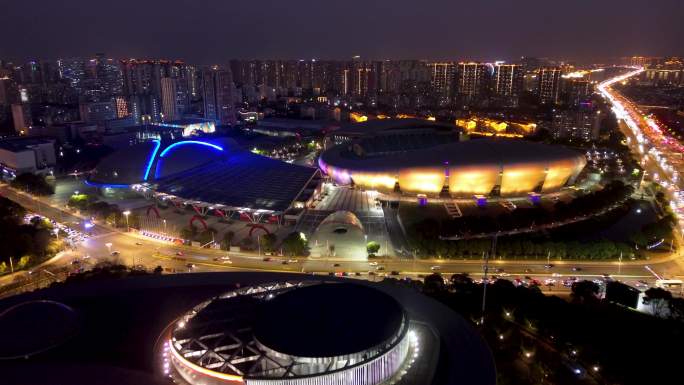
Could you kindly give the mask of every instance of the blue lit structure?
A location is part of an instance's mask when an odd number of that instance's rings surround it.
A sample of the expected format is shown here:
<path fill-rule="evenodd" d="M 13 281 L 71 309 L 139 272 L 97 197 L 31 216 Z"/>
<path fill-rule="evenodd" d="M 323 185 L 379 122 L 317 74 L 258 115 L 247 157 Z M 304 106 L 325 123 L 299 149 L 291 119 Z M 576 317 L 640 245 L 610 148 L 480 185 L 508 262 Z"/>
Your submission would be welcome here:
<path fill-rule="evenodd" d="M 224 148 L 215 144 L 207 142 L 202 141 L 190 140 L 177 142 L 172 144 L 167 147 L 160 153 L 156 163 L 154 179 L 159 179 L 161 176 L 162 163 L 163 163 L 162 159 L 172 152 L 172 150 L 176 149 L 182 146 L 192 145 L 199 146 L 203 146 L 208 147 L 217 151 L 223 152 Z"/>
<path fill-rule="evenodd" d="M 85 180 L 85 184 L 92 187 L 105 188 L 112 188 L 116 189 L 121 188 L 127 188 L 131 186 L 128 184 L 113 184 L 99 183 L 93 182 L 89 180 Z"/>
<path fill-rule="evenodd" d="M 145 181 L 148 180 L 149 174 L 157 153 L 160 147 L 161 143 L 159 140 L 154 140 L 155 146 L 148 160 L 145 171 L 144 178 Z"/>
<path fill-rule="evenodd" d="M 184 140 L 166 145 L 157 140 L 140 143 L 122 149 L 104 158 L 91 173 L 87 182 L 89 186 L 126 189 L 136 185 L 136 191 L 151 191 L 156 196 L 204 203 L 207 207 L 220 204 L 225 208 L 254 212 L 282 213 L 291 207 L 301 208 L 320 191 L 320 174 L 317 169 L 295 165 L 255 154 L 240 148 L 236 142 L 227 138 L 217 138 L 210 141 Z"/>
<path fill-rule="evenodd" d="M 183 141 L 174 143 L 169 146 L 162 151 L 159 157 L 163 158 L 173 149 L 180 146 L 187 145 L 201 145 L 210 147 L 220 151 L 224 151 L 223 147 L 207 142 L 191 140 L 192 141 Z"/>

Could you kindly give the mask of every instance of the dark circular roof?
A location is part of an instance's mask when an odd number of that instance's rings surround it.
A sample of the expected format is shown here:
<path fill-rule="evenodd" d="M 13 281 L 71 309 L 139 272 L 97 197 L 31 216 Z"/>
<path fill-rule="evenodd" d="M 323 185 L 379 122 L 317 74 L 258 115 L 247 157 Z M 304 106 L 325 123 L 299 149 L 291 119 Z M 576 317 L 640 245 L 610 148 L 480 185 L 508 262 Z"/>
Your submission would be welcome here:
<path fill-rule="evenodd" d="M 254 325 L 254 336 L 260 343 L 277 352 L 299 357 L 332 357 L 360 352 L 383 343 L 399 334 L 404 316 L 403 308 L 395 299 L 377 290 L 364 286 L 346 283 L 314 285 L 286 292 L 260 305 Z"/>
<path fill-rule="evenodd" d="M 0 338 L 0 359 L 21 358 L 39 353 L 62 344 L 76 333 L 78 326 L 78 320 L 76 312 L 68 306 L 61 303 L 52 301 L 41 300 L 21 303 L 9 308 L 0 314 Z"/>

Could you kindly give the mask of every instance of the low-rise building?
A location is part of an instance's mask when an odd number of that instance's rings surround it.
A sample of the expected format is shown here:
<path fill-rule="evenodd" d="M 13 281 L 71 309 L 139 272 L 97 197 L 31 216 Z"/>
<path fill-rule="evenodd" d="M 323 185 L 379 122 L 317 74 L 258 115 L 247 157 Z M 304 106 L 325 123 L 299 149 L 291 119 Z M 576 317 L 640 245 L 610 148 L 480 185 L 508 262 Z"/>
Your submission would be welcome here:
<path fill-rule="evenodd" d="M 37 173 L 44 174 L 50 172 L 56 164 L 55 147 L 53 140 L 29 137 L 27 138 L 13 138 L 0 141 L 0 171 L 2 179 L 11 179 L 23 173 Z"/>

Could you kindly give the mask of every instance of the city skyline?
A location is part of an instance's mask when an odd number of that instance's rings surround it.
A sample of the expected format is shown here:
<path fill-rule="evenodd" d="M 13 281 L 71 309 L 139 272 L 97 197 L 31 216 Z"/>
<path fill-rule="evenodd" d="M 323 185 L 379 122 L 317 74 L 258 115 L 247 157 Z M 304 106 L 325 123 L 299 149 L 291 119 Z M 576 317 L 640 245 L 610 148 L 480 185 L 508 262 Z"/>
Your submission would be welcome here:
<path fill-rule="evenodd" d="M 684 346 L 684 23 L 684 0 L 607 0 L 367 1 L 263 0 L 259 2 L 218 0 L 112 1 L 6 0 L 0 10 L 0 364 L 2 384 L 157 385 L 616 385 L 666 384 L 679 376 L 679 357 L 663 346 Z"/>
<path fill-rule="evenodd" d="M 297 6 L 269 1 L 265 4 L 228 3 L 205 1 L 198 5 L 179 0 L 166 1 L 163 6 L 125 1 L 92 7 L 82 0 L 75 0 L 67 4 L 10 2 L 3 11 L 0 35 L 14 37 L 5 41 L 0 57 L 18 60 L 29 58 L 51 58 L 89 55 L 93 52 L 104 52 L 114 57 L 177 57 L 196 64 L 222 63 L 230 59 L 343 59 L 358 55 L 368 60 L 395 59 L 457 60 L 465 58 L 487 61 L 532 56 L 578 61 L 605 60 L 615 57 L 638 55 L 668 56 L 684 54 L 678 40 L 684 31 L 676 16 L 684 11 L 682 3 L 676 0 L 659 0 L 643 7 L 636 0 L 620 1 L 610 0 L 597 4 L 584 0 L 572 7 L 551 7 L 538 0 L 512 3 L 496 0 L 481 4 L 454 4 L 439 2 L 418 5 L 405 2 L 380 2 L 369 4 L 354 1 L 341 4 L 320 4 L 303 1 Z M 658 28 L 651 28 L 648 20 L 659 20 Z"/>

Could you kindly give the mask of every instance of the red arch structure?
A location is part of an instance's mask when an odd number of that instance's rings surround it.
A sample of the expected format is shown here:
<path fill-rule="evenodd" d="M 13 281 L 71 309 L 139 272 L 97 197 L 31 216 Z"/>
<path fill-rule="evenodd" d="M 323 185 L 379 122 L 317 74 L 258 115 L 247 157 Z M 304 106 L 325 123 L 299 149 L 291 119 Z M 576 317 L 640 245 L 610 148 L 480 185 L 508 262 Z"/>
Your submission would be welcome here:
<path fill-rule="evenodd" d="M 161 218 L 158 210 L 156 206 L 154 205 L 152 205 L 147 208 L 146 215 L 148 218 L 150 215 L 150 211 L 152 210 L 156 214 L 156 218 Z"/>
<path fill-rule="evenodd" d="M 195 215 L 190 219 L 189 224 L 192 228 L 194 221 L 198 220 L 203 226 L 204 230 L 208 230 L 208 227 L 206 223 L 202 217 L 198 215 Z"/>
<path fill-rule="evenodd" d="M 249 236 L 252 237 L 253 232 L 258 229 L 262 230 L 267 233 L 265 234 L 270 234 L 270 231 L 264 226 L 260 224 L 250 224 L 246 226 L 251 228 L 249 232 Z"/>

